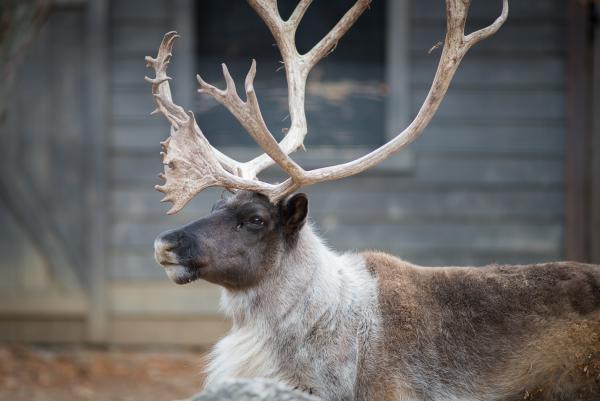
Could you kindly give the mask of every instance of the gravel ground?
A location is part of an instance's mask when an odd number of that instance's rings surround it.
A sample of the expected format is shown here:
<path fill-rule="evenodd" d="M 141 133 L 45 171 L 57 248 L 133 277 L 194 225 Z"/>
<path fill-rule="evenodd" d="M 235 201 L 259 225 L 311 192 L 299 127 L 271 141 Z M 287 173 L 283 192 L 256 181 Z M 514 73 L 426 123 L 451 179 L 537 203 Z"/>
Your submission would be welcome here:
<path fill-rule="evenodd" d="M 199 391 L 203 380 L 202 374 L 203 356 L 200 352 L 187 351 L 153 352 L 116 350 L 102 351 L 80 348 L 53 348 L 0 346 L 0 401 L 63 401 L 86 400 L 115 401 L 167 401 L 185 398 Z"/>

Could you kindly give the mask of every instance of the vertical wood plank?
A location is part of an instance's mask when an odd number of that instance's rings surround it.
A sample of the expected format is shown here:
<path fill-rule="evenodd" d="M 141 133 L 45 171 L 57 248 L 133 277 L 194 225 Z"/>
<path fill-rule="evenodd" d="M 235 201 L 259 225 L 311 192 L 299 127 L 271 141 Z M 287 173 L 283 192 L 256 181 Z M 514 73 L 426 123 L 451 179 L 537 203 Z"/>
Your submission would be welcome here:
<path fill-rule="evenodd" d="M 565 213 L 565 253 L 568 260 L 587 261 L 589 257 L 589 236 L 588 231 L 589 221 L 590 199 L 588 195 L 590 179 L 588 165 L 589 165 L 591 100 L 589 90 L 591 69 L 588 51 L 589 19 L 589 8 L 587 2 L 567 1 L 567 53 L 566 76 L 566 127 L 565 182 L 566 186 Z"/>
<path fill-rule="evenodd" d="M 108 47 L 108 0 L 90 0 L 87 4 L 87 30 L 88 53 L 87 57 L 88 67 L 88 108 L 87 119 L 88 134 L 87 138 L 89 182 L 87 190 L 89 229 L 89 266 L 91 266 L 90 283 L 90 305 L 87 328 L 88 339 L 93 342 L 106 342 L 108 330 L 107 305 L 107 279 L 108 273 L 106 251 L 106 235 L 108 211 L 107 159 L 109 110 Z"/>
<path fill-rule="evenodd" d="M 592 106 L 593 116 L 592 141 L 591 186 L 591 240 L 590 244 L 591 252 L 591 262 L 600 264 L 600 112 L 600 72 L 600 3 L 594 9 L 596 14 L 594 19 L 593 68 Z"/>
<path fill-rule="evenodd" d="M 80 223 L 85 219 L 85 202 L 84 197 L 85 185 L 85 155 L 82 151 L 85 134 L 84 121 L 85 108 L 81 101 L 80 95 L 85 89 L 85 7 L 76 7 L 55 7 L 51 17 L 52 29 L 49 33 L 49 58 L 45 68 L 49 78 L 44 84 L 48 86 L 52 97 L 48 97 L 50 115 L 46 123 L 48 139 L 48 160 L 49 188 L 43 190 L 48 199 L 44 213 L 50 213 L 54 218 L 56 229 L 55 235 L 59 236 L 67 253 L 73 261 L 79 276 L 86 280 L 87 267 L 82 263 L 86 247 L 84 242 L 86 226 Z"/>
<path fill-rule="evenodd" d="M 56 190 L 56 184 L 50 174 L 55 169 L 60 169 L 63 165 L 54 160 L 51 150 L 59 140 L 55 132 L 60 127 L 55 121 L 62 117 L 60 109 L 53 100 L 60 98 L 56 88 L 60 85 L 61 77 L 52 74 L 61 63 L 74 63 L 64 54 L 54 51 L 53 44 L 60 37 L 64 14 L 56 10 L 42 30 L 26 56 L 18 74 L 6 128 L 0 127 L 1 134 L 5 138 L 2 161 L 3 172 L 0 176 L 0 198 L 5 213 L 10 213 L 26 233 L 32 243 L 42 254 L 58 286 L 66 292 L 80 293 L 82 287 L 79 278 L 76 274 L 75 256 L 70 253 L 66 241 L 60 235 L 61 220 L 57 218 L 51 192 Z M 75 202 L 61 206 L 72 210 Z M 15 247 L 14 238 L 6 238 Z M 71 190 L 76 192 L 78 188 L 71 186 Z M 66 57 L 60 60 L 56 54 Z M 34 118 L 23 118 L 23 116 L 34 116 Z"/>
<path fill-rule="evenodd" d="M 393 138 L 410 123 L 411 97 L 410 84 L 411 80 L 410 71 L 410 34 L 411 30 L 410 17 L 410 0 L 393 0 L 386 2 L 387 11 L 386 30 L 386 80 L 390 91 L 386 102 L 385 127 L 385 139 L 388 140 Z"/>
<path fill-rule="evenodd" d="M 178 31 L 182 38 L 177 43 L 177 57 L 173 59 L 173 75 L 177 78 L 173 80 L 174 91 L 173 92 L 177 102 L 187 109 L 191 108 L 193 104 L 193 100 L 196 93 L 197 86 L 195 78 L 195 66 L 196 56 L 195 45 L 195 33 L 193 28 L 194 8 L 194 2 L 191 0 L 174 0 L 172 6 L 172 25 L 174 30 Z"/>

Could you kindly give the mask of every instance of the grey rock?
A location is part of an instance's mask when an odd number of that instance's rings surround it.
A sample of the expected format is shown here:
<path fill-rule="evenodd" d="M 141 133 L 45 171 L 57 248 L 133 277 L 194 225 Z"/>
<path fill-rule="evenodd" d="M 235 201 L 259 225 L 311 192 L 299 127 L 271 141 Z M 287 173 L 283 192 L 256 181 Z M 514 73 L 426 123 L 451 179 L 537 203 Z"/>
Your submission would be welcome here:
<path fill-rule="evenodd" d="M 322 401 L 319 399 L 306 393 L 293 389 L 288 386 L 273 380 L 265 379 L 238 379 L 226 381 L 208 388 L 203 392 L 189 399 L 188 401 Z"/>

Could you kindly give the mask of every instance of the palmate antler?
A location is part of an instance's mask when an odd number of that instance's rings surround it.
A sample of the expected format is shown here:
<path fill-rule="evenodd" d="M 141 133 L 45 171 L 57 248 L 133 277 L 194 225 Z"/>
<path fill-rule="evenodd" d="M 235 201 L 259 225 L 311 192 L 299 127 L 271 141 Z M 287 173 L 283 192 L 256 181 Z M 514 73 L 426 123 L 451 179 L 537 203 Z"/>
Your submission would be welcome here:
<path fill-rule="evenodd" d="M 168 213 L 176 213 L 199 192 L 208 187 L 215 186 L 256 191 L 265 194 L 274 203 L 303 186 L 342 178 L 357 174 L 381 162 L 416 138 L 428 124 L 437 110 L 464 55 L 476 43 L 494 34 L 506 20 L 508 13 L 508 0 L 504 0 L 501 14 L 490 26 L 466 35 L 464 31 L 470 0 L 446 0 L 447 30 L 442 53 L 431 88 L 417 115 L 407 128 L 386 144 L 358 159 L 342 164 L 306 171 L 288 156 L 302 146 L 307 132 L 307 125 L 304 106 L 306 82 L 310 70 L 334 49 L 338 42 L 370 4 L 371 0 L 357 0 L 330 32 L 305 54 L 299 54 L 295 44 L 295 33 L 312 0 L 300 0 L 289 18 L 285 21 L 280 17 L 276 0 L 247 0 L 267 25 L 274 37 L 283 59 L 287 79 L 291 125 L 285 138 L 278 144 L 264 122 L 253 85 L 257 63 L 253 60 L 245 81 L 246 101 L 242 100 L 237 93 L 234 81 L 224 63 L 222 68 L 227 87 L 223 90 L 216 88 L 197 76 L 201 92 L 209 94 L 229 110 L 258 144 L 265 153 L 246 163 L 242 163 L 232 159 L 212 147 L 198 126 L 192 112 L 186 112 L 172 101 L 166 70 L 170 60 L 173 43 L 178 36 L 176 32 L 168 32 L 163 39 L 156 58 L 146 57 L 147 65 L 155 70 L 155 78 L 144 78 L 152 84 L 152 90 L 157 106 L 156 112 L 162 113 L 171 124 L 170 137 L 162 143 L 165 185 L 157 185 L 156 189 L 166 194 L 164 200 L 174 204 Z M 257 174 L 275 162 L 290 176 L 281 184 L 270 184 L 256 179 Z"/>

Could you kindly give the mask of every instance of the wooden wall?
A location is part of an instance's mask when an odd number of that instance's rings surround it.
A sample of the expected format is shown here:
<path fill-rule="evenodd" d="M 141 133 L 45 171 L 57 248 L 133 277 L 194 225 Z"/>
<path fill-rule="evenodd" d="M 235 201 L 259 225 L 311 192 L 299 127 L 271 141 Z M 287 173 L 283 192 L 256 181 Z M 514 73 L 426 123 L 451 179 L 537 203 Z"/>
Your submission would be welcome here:
<path fill-rule="evenodd" d="M 559 1 L 512 2 L 509 20 L 495 36 L 477 46 L 466 56 L 434 121 L 428 130 L 414 145 L 418 162 L 416 174 L 411 183 L 426 186 L 418 197 L 423 202 L 433 198 L 439 215 L 430 214 L 436 235 L 430 237 L 435 244 L 425 245 L 435 256 L 417 254 L 415 259 L 429 262 L 482 264 L 492 262 L 521 263 L 562 258 L 564 107 L 564 30 L 563 3 Z M 433 1 L 413 2 L 412 20 L 413 26 L 412 86 L 414 103 L 419 104 L 432 74 L 431 57 L 424 51 L 442 35 L 442 11 Z M 472 29 L 483 26 L 493 20 L 500 7 L 499 1 L 474 1 L 468 26 Z"/>
<path fill-rule="evenodd" d="M 87 256 L 86 205 L 85 200 L 87 177 L 85 159 L 86 145 L 85 114 L 85 34 L 84 7 L 76 5 L 52 7 L 50 16 L 18 69 L 5 120 L 0 123 L 0 135 L 2 139 L 0 190 L 0 315 L 0 340 L 59 342 L 81 341 L 84 337 L 87 301 L 84 295 L 89 277 L 85 262 Z"/>
<path fill-rule="evenodd" d="M 95 340 L 115 343 L 207 345 L 228 327 L 218 311 L 218 288 L 202 282 L 180 287 L 170 283 L 153 259 L 152 241 L 160 231 L 185 223 L 208 212 L 221 190 L 207 190 L 176 216 L 165 216 L 167 206 L 159 203 L 161 195 L 153 190 L 161 170 L 159 141 L 165 138 L 169 128 L 161 118 L 148 116 L 154 105 L 145 81 L 144 55 L 154 55 L 164 32 L 175 29 L 184 35 L 176 46 L 172 71 L 175 99 L 187 107 L 196 107 L 194 40 L 193 35 L 192 0 L 117 0 L 108 1 L 107 44 L 108 72 L 93 85 L 84 85 L 84 53 L 87 21 L 81 1 L 54 14 L 25 67 L 13 114 L 23 118 L 9 121 L 1 134 L 21 138 L 6 148 L 9 162 L 22 153 L 22 161 L 7 165 L 15 182 L 27 194 L 24 210 L 36 210 L 28 225 L 40 221 L 46 236 L 32 237 L 22 225 L 27 223 L 2 208 L 0 212 L 0 323 L 1 339 L 35 339 L 49 326 L 56 341 L 78 341 L 85 337 L 86 300 L 79 294 L 68 300 L 55 284 L 73 281 L 82 287 L 99 289 L 105 331 Z M 335 250 L 381 249 L 420 264 L 484 265 L 490 263 L 526 263 L 563 258 L 564 160 L 565 123 L 564 102 L 565 31 L 564 4 L 559 0 L 511 1 L 511 16 L 500 32 L 468 53 L 435 119 L 421 138 L 383 166 L 348 180 L 307 188 L 314 224 Z M 409 7 L 407 49 L 403 75 L 410 76 L 409 83 L 388 83 L 390 87 L 406 89 L 407 114 L 415 115 L 431 81 L 440 51 L 427 51 L 444 36 L 443 4 L 433 0 L 412 0 Z M 85 262 L 92 231 L 81 222 L 89 221 L 85 192 L 90 146 L 101 146 L 107 175 L 105 192 L 96 194 L 96 201 L 107 200 L 105 229 L 98 240 L 106 241 L 95 252 L 107 251 L 105 260 L 91 267 Z M 107 142 L 86 139 L 85 92 L 103 86 L 108 93 Z M 474 28 L 490 23 L 500 11 L 500 1 L 474 1 L 469 27 Z M 317 167 L 332 149 L 316 149 L 316 157 L 298 156 L 301 164 Z M 51 304 L 61 311 L 60 318 L 41 324 L 39 311 Z M 18 327 L 1 317 L 30 313 L 31 319 Z M 345 149 L 334 154 L 342 158 L 357 150 Z M 106 280 L 105 286 L 92 287 L 89 281 Z M 62 249 L 62 256 L 49 255 L 47 249 Z M 15 173 L 15 166 L 23 169 L 24 175 Z M 72 336 L 59 334 L 66 328 Z"/>
<path fill-rule="evenodd" d="M 18 71 L 6 118 L 0 126 L 3 144 L 1 162 L 3 172 L 0 181 L 0 289 L 0 295 L 60 290 L 77 292 L 87 280 L 87 272 L 83 263 L 86 256 L 85 229 L 85 189 L 86 183 L 85 156 L 86 142 L 84 124 L 85 117 L 83 7 L 56 7 L 35 41 Z"/>

